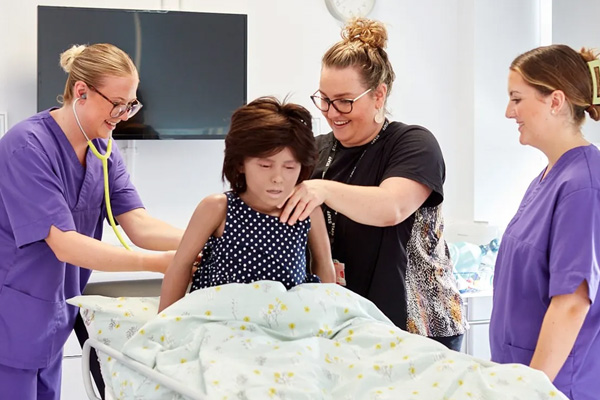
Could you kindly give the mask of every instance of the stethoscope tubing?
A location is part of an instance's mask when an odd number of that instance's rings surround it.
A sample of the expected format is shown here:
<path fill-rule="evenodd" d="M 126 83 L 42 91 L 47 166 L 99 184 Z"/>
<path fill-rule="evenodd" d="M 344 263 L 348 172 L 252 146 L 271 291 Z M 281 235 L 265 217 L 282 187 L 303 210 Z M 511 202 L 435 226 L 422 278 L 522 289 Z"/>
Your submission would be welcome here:
<path fill-rule="evenodd" d="M 76 103 L 82 98 L 76 98 L 73 103 L 72 107 L 76 122 L 87 142 L 88 146 L 94 155 L 101 161 L 103 170 L 104 192 L 105 203 L 106 205 L 107 216 L 111 226 L 115 234 L 125 249 L 132 250 L 125 241 L 116 226 L 110 202 L 110 200 L 108 166 L 108 160 L 112 152 L 112 145 L 113 143 L 112 132 L 109 138 L 106 151 L 104 155 L 101 154 L 86 134 L 81 124 L 76 111 Z"/>

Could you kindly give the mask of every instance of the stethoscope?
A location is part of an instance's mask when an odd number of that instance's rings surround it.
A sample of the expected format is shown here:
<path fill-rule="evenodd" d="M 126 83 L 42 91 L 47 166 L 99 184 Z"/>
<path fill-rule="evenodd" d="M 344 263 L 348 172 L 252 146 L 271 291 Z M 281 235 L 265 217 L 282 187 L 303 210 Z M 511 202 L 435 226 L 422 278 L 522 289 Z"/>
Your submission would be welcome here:
<path fill-rule="evenodd" d="M 107 163 L 112 151 L 112 142 L 113 144 L 112 131 L 109 138 L 106 151 L 104 155 L 100 154 L 100 153 L 85 132 L 81 124 L 76 111 L 76 105 L 77 101 L 87 98 L 84 93 L 82 96 L 74 99 L 72 107 L 76 122 L 85 138 L 90 149 L 95 156 L 102 162 L 104 183 L 104 193 L 107 215 L 111 226 L 115 234 L 125 249 L 130 250 L 130 248 L 122 237 L 116 226 L 112 212 L 110 202 L 108 172 L 108 163 Z"/>

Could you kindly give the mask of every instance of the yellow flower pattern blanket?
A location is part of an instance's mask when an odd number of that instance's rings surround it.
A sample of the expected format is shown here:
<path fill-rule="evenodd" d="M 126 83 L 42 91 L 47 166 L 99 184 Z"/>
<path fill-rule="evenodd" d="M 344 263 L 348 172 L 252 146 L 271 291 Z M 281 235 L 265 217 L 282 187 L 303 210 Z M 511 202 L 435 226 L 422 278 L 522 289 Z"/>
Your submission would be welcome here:
<path fill-rule="evenodd" d="M 280 282 L 262 281 L 249 284 L 231 284 L 198 290 L 188 295 L 141 326 L 121 348 L 126 355 L 207 395 L 207 399 L 367 399 L 446 400 L 565 399 L 542 373 L 521 365 L 501 365 L 449 350 L 437 342 L 399 330 L 369 301 L 340 286 L 333 284 L 301 284 L 287 291 Z M 179 397 L 113 360 L 103 363 L 103 372 L 117 399 L 170 399 Z M 136 313 L 127 310 L 128 298 L 120 298 L 122 318 L 112 323 L 122 323 Z M 85 308 L 85 295 L 71 300 Z M 94 319 L 88 306 L 87 319 Z"/>

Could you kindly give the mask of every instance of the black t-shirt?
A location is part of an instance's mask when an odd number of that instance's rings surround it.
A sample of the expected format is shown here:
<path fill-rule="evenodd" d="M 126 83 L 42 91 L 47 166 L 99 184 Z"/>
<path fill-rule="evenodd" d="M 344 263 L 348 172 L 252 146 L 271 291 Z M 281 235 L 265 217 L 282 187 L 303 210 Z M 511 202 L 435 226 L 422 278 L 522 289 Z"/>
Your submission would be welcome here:
<path fill-rule="evenodd" d="M 392 177 L 402 177 L 424 184 L 433 191 L 422 207 L 435 207 L 443 201 L 443 185 L 445 177 L 445 166 L 440 147 L 432 133 L 422 127 L 392 121 L 375 142 L 352 148 L 345 148 L 338 142 L 331 162 L 323 178 L 323 174 L 335 140 L 332 133 L 317 137 L 319 152 L 319 161 L 311 178 L 322 178 L 361 186 L 377 186 L 386 179 Z M 376 227 L 357 223 L 338 213 L 335 219 L 335 236 L 333 241 L 332 256 L 345 264 L 347 287 L 351 290 L 374 302 L 398 327 L 406 330 L 407 320 L 406 270 L 407 266 L 407 255 L 406 246 L 410 237 L 414 220 L 414 214 L 398 225 L 387 227 Z"/>

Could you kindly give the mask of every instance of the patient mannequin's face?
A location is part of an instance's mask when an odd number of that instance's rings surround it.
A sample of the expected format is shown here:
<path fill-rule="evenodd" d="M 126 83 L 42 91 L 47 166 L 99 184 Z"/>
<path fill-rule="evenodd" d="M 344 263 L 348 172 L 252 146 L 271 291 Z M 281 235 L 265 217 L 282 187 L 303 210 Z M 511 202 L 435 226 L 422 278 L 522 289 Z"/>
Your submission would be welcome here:
<path fill-rule="evenodd" d="M 346 147 L 353 147 L 368 143 L 379 130 L 378 124 L 374 122 L 374 117 L 377 111 L 376 105 L 382 107 L 377 102 L 374 91 L 366 94 L 354 102 L 350 113 L 346 114 L 339 113 L 332 105 L 327 112 L 322 112 L 333 131 L 334 136 Z M 342 99 L 354 99 L 368 89 L 361 81 L 359 70 L 353 67 L 337 68 L 322 67 L 319 89 L 320 95 L 331 100 Z"/>
<path fill-rule="evenodd" d="M 291 193 L 297 183 L 301 169 L 301 165 L 296 159 L 290 149 L 286 147 L 278 153 L 272 155 L 256 158 L 252 157 L 246 158 L 241 170 L 245 175 L 247 190 L 240 195 L 243 201 L 251 207 L 260 212 L 272 215 L 279 215 L 281 210 L 277 208 Z"/>

